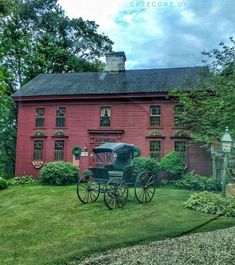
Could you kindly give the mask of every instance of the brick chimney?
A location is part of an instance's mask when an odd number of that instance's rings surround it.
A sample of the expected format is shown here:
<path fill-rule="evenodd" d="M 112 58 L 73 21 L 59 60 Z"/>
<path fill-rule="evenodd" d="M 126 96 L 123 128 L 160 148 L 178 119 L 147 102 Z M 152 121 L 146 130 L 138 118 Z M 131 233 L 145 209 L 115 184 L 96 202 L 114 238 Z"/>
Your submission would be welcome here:
<path fill-rule="evenodd" d="M 124 52 L 122 51 L 120 52 L 110 52 L 105 54 L 106 58 L 106 60 L 105 71 L 110 72 L 124 72 L 125 70 L 125 65 L 126 57 Z"/>

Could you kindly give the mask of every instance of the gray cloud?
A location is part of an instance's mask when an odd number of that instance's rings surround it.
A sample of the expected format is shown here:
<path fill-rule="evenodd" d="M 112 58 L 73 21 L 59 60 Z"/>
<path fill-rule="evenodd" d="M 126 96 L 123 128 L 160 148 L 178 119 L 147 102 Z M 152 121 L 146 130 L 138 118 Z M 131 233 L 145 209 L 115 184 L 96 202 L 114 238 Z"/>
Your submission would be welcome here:
<path fill-rule="evenodd" d="M 125 10 L 122 10 L 115 19 L 118 28 L 112 32 L 106 32 L 115 42 L 114 50 L 125 50 L 128 59 L 127 64 L 127 68 L 131 69 L 148 68 L 153 68 L 176 67 L 201 65 L 203 57 L 200 53 L 204 50 L 210 50 L 217 47 L 220 41 L 228 41 L 230 36 L 235 36 L 235 13 L 234 11 L 235 1 L 231 0 L 217 1 L 219 0 L 200 0 L 182 1 L 153 1 L 149 3 L 168 3 L 168 6 L 162 7 L 150 7 L 126 6 Z M 183 3 L 181 7 L 176 5 L 180 2 Z M 132 2 L 137 4 L 137 0 Z M 175 4 L 170 7 L 170 3 Z"/>

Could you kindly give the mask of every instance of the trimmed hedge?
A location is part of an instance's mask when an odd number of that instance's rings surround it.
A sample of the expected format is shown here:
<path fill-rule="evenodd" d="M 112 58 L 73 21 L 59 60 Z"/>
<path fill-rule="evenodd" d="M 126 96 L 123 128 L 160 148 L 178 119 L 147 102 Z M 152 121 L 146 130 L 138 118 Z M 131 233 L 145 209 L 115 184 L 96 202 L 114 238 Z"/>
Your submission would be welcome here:
<path fill-rule="evenodd" d="M 0 177 L 0 190 L 7 189 L 8 185 L 7 179 L 6 181 L 4 178 Z"/>
<path fill-rule="evenodd" d="M 198 193 L 192 194 L 190 198 L 184 203 L 185 208 L 187 208 L 200 212 L 204 213 L 221 215 L 231 217 L 235 217 L 235 201 L 231 199 L 222 198 L 220 195 L 205 191 Z"/>
<path fill-rule="evenodd" d="M 40 182 L 44 184 L 57 185 L 63 185 L 76 183 L 79 178 L 79 172 L 78 168 L 71 163 L 61 161 L 57 162 L 53 162 L 45 164 L 42 168 L 40 172 Z"/>
<path fill-rule="evenodd" d="M 153 158 L 141 157 L 137 157 L 139 158 L 135 158 L 133 162 L 133 172 L 136 176 L 137 175 L 143 171 L 145 170 L 149 171 L 156 176 L 158 176 L 160 171 L 160 167 L 158 162 L 154 159 Z"/>
<path fill-rule="evenodd" d="M 182 175 L 185 169 L 185 163 L 184 161 L 178 153 L 179 152 L 174 151 L 169 153 L 162 158 L 160 162 L 160 166 L 161 170 L 165 171 L 169 173 L 173 176 L 175 176 Z"/>

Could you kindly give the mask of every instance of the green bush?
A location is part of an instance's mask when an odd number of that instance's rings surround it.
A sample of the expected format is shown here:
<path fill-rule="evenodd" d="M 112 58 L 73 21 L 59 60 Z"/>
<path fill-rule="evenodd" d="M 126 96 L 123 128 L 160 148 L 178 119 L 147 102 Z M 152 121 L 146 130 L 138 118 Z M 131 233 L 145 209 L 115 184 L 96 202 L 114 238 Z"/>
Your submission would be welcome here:
<path fill-rule="evenodd" d="M 222 198 L 220 195 L 205 191 L 204 192 L 196 193 L 191 195 L 191 196 L 184 204 L 185 207 L 196 211 L 204 213 L 222 215 L 224 216 L 235 217 L 235 201 L 231 199 Z"/>
<path fill-rule="evenodd" d="M 209 191 L 216 191 L 220 190 L 220 185 L 216 180 L 214 177 L 206 177 L 198 175 L 193 172 L 190 172 L 186 174 L 180 179 L 175 181 L 162 181 L 161 184 L 162 186 L 166 186 L 167 185 L 172 186 L 178 188 L 193 190 L 202 191 L 206 190 Z"/>
<path fill-rule="evenodd" d="M 76 166 L 75 166 L 71 163 L 61 161 L 57 162 L 53 162 L 45 164 L 42 168 L 40 172 L 40 179 L 41 183 L 55 185 L 64 185 L 69 184 L 76 183 L 79 177 L 79 172 Z"/>
<path fill-rule="evenodd" d="M 9 185 L 13 186 L 27 184 L 35 183 L 37 181 L 31 176 L 19 176 L 15 177 L 9 180 L 8 183 Z"/>
<path fill-rule="evenodd" d="M 137 175 L 143 171 L 145 170 L 149 171 L 156 176 L 158 176 L 160 169 L 159 163 L 154 159 L 153 158 L 141 157 L 137 157 L 139 158 L 135 158 L 133 164 L 133 172 L 136 176 Z"/>
<path fill-rule="evenodd" d="M 134 158 L 140 157 L 141 155 L 141 149 L 139 147 L 135 146 L 134 147 Z"/>
<path fill-rule="evenodd" d="M 8 187 L 8 183 L 7 180 L 3 179 L 5 178 L 0 177 L 0 190 L 6 189 Z"/>
<path fill-rule="evenodd" d="M 90 170 L 86 170 L 83 172 L 83 176 L 87 177 L 92 176 L 92 171 Z"/>
<path fill-rule="evenodd" d="M 184 161 L 178 153 L 174 151 L 169 153 L 162 158 L 160 162 L 160 166 L 161 170 L 165 171 L 169 173 L 173 176 L 178 176 L 183 174 L 185 167 L 185 163 Z"/>

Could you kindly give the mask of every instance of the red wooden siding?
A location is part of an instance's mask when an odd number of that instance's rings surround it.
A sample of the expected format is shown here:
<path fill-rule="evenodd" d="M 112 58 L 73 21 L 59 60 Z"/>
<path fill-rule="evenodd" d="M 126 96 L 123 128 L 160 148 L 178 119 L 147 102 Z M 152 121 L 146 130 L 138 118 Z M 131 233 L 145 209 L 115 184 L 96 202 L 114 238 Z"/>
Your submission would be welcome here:
<path fill-rule="evenodd" d="M 161 125 L 155 128 L 161 132 L 163 137 L 158 139 L 152 138 L 152 140 L 161 140 L 161 154 L 162 156 L 174 149 L 174 139 L 171 138 L 176 130 L 174 127 L 173 102 L 164 99 L 122 100 L 114 100 L 110 99 L 106 100 L 98 99 L 97 100 L 61 101 L 52 101 L 32 103 L 28 102 L 19 103 L 16 168 L 16 175 L 32 175 L 37 177 L 40 170 L 35 168 L 32 164 L 33 156 L 34 140 L 42 139 L 44 142 L 43 162 L 49 162 L 54 160 L 54 143 L 56 139 L 60 139 L 65 141 L 65 160 L 72 162 L 72 150 L 73 146 L 78 145 L 83 148 L 87 144 L 89 155 L 95 143 L 96 138 L 101 139 L 103 138 L 135 144 L 141 148 L 143 156 L 150 156 L 149 143 L 151 139 L 147 137 L 151 130 L 149 108 L 153 105 L 157 105 L 161 106 Z M 190 169 L 194 169 L 203 174 L 202 169 L 207 175 L 211 173 L 211 167 L 208 167 L 211 161 L 209 155 L 202 150 L 199 150 L 194 144 L 192 151 L 188 151 L 192 158 L 190 158 Z M 33 138 L 35 131 L 39 129 L 35 127 L 36 109 L 40 107 L 45 108 L 45 118 L 43 131 L 45 132 L 46 137 L 40 138 Z M 111 127 L 100 127 L 100 106 L 111 106 Z M 56 107 L 66 107 L 65 128 L 56 128 Z M 89 157 L 81 157 L 80 163 L 82 172 L 89 167 L 90 160 Z M 59 129 L 62 129 L 67 137 L 64 138 L 55 138 L 55 131 Z M 99 130 L 107 130 L 103 135 Z"/>

